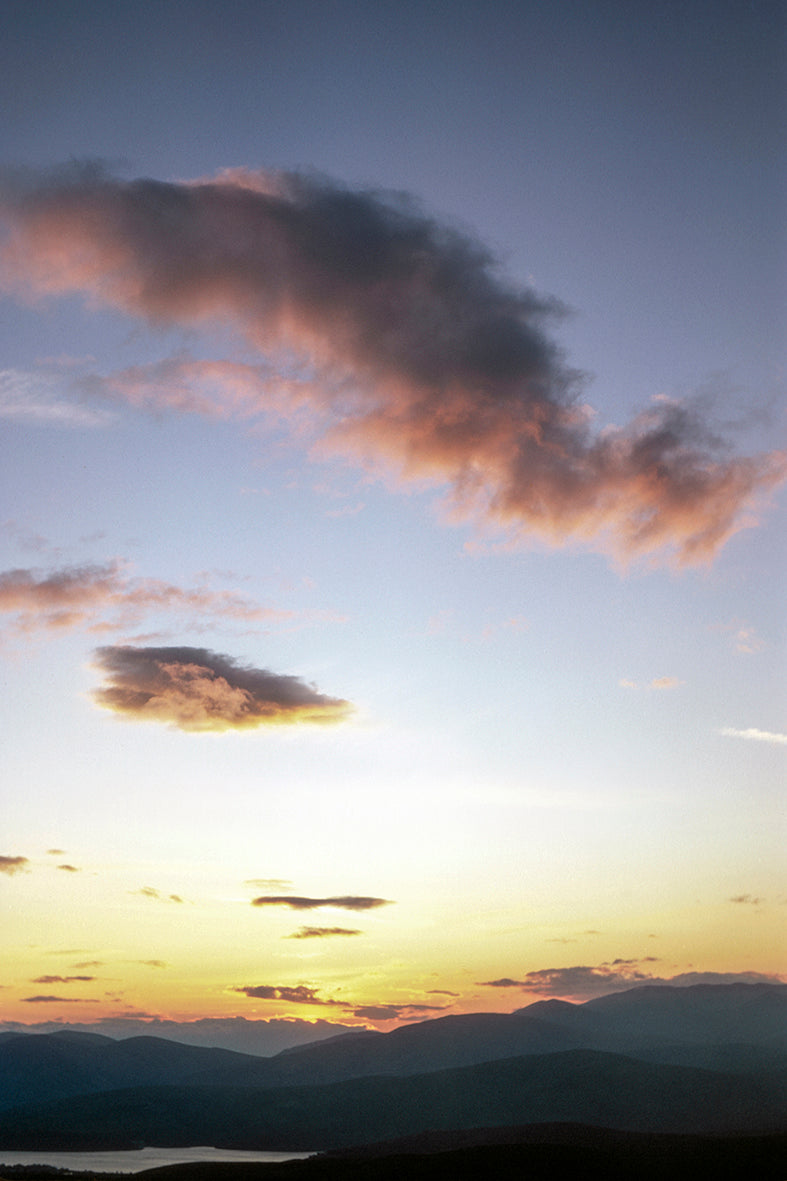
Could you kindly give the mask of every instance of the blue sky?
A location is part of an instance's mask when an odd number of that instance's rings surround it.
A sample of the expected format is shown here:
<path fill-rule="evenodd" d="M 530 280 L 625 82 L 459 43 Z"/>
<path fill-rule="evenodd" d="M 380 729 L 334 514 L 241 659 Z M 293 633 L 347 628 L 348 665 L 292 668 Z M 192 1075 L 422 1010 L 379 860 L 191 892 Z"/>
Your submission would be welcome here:
<path fill-rule="evenodd" d="M 652 977 L 784 971 L 784 503 L 777 450 L 784 447 L 784 20 L 779 4 L 431 3 L 18 3 L 5 1 L 0 86 L 5 119 L 2 198 L 0 649 L 4 682 L 5 850 L 11 970 L 1 997 L 7 1022 L 219 1017 L 363 1020 L 370 1006 L 392 1022 L 448 1011 L 516 1007 L 539 995 L 585 996 Z M 151 196 L 200 206 L 192 253 L 162 232 Z M 435 274 L 454 275 L 445 291 L 388 250 L 399 232 L 417 239 Z M 295 294 L 277 306 L 278 273 L 259 242 L 280 217 L 306 237 L 270 240 Z M 347 284 L 363 218 L 383 262 Z M 631 544 L 630 521 L 653 510 L 661 531 L 651 548 Z M 451 516 L 461 473 L 481 479 L 481 501 Z M 287 895 L 314 900 L 311 910 L 250 901 Z M 243 260 L 272 277 L 248 295 Z M 379 318 L 372 300 L 384 280 L 394 312 Z M 502 344 L 474 368 L 491 322 Z M 213 248 L 227 270 L 219 288 L 205 268 Z M 326 899 L 379 899 L 369 910 L 324 905 Z M 720 531 L 693 551 L 699 521 Z M 220 731 L 203 724 L 207 688 Z M 646 435 L 661 457 L 640 465 Z M 134 711 L 157 677 L 159 696 Z M 573 402 L 559 391 L 570 370 Z"/>

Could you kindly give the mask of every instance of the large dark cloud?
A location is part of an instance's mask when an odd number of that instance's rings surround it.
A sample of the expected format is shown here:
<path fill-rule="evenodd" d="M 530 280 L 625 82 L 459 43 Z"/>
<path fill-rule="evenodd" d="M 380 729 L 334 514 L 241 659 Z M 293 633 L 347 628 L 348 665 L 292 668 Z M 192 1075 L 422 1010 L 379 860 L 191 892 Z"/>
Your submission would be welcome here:
<path fill-rule="evenodd" d="M 231 657 L 200 648 L 109 646 L 96 650 L 96 665 L 106 675 L 107 685 L 92 694 L 98 704 L 132 719 L 163 722 L 182 730 L 193 731 L 247 729 L 273 724 L 312 723 L 335 723 L 345 720 L 352 712 L 352 705 L 344 700 L 325 696 L 297 677 L 244 666 Z"/>
<path fill-rule="evenodd" d="M 329 907 L 357 911 L 363 911 L 391 904 L 390 900 L 380 898 L 364 896 L 343 896 L 319 898 L 300 896 L 276 895 L 266 895 L 252 899 L 252 905 L 257 907 L 270 906 L 285 906 L 295 910 L 307 910 L 325 907 Z"/>
<path fill-rule="evenodd" d="M 668 977 L 655 976 L 647 969 L 643 970 L 642 965 L 655 962 L 654 957 L 646 957 L 642 960 L 625 960 L 621 959 L 595 966 L 580 965 L 531 971 L 519 979 L 507 977 L 481 982 L 482 986 L 507 989 L 517 989 L 540 996 L 557 997 L 576 1000 L 584 1000 L 644 985 L 669 985 L 675 987 L 686 987 L 698 984 L 761 983 L 781 982 L 781 977 L 756 972 L 724 973 L 708 972 L 702 973 L 690 972 Z"/>
<path fill-rule="evenodd" d="M 326 447 L 395 472 L 404 480 L 431 481 L 448 488 L 453 514 L 502 530 L 510 541 L 534 535 L 554 544 L 579 542 L 629 557 L 658 552 L 684 563 L 708 560 L 744 521 L 757 495 L 785 477 L 785 456 L 737 457 L 729 454 L 698 414 L 672 401 L 656 400 L 626 426 L 593 430 L 591 412 L 578 401 L 578 382 L 544 328 L 559 309 L 555 301 L 503 280 L 489 252 L 473 238 L 432 219 L 405 197 L 350 190 L 317 177 L 238 170 L 191 183 L 117 179 L 95 164 L 38 175 L 7 175 L 0 189 L 0 216 L 6 228 L 2 259 L 6 287 L 40 293 L 78 292 L 156 323 L 231 324 L 266 357 L 263 368 L 214 365 L 170 374 L 128 370 L 116 383 L 119 396 L 187 412 L 209 412 L 217 399 L 243 415 L 309 404 L 324 433 Z"/>

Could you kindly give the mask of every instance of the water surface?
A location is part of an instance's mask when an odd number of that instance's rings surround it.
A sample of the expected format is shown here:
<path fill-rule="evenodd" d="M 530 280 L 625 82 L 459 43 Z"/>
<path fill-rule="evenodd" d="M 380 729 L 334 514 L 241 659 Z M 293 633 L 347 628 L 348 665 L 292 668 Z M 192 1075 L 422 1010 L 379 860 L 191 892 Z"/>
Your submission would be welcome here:
<path fill-rule="evenodd" d="M 0 1150 L 0 1166 L 43 1164 L 78 1171 L 133 1173 L 165 1165 L 206 1161 L 273 1163 L 309 1157 L 311 1153 L 255 1151 L 221 1149 L 203 1146 L 180 1148 L 147 1147 L 139 1150 L 84 1152 L 45 1152 L 33 1151 L 19 1152 Z"/>

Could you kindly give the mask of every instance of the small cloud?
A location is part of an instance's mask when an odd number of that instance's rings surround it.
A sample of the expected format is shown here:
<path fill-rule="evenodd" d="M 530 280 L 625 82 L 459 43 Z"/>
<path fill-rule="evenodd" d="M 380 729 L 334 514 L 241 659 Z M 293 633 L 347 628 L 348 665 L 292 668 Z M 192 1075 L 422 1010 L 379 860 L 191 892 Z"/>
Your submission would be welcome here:
<path fill-rule="evenodd" d="M 275 906 L 285 906 L 295 910 L 306 910 L 327 907 L 357 911 L 363 911 L 391 904 L 391 900 L 373 897 L 361 896 L 345 896 L 321 898 L 316 898 L 299 896 L 276 895 L 272 896 L 263 896 L 253 899 L 251 904 L 256 907 Z"/>
<path fill-rule="evenodd" d="M 90 961 L 85 961 L 73 964 L 73 967 L 78 970 L 82 970 L 90 968 L 99 968 L 105 966 L 103 961 L 94 960 Z"/>
<path fill-rule="evenodd" d="M 163 969 L 169 966 L 165 961 L 157 959 L 150 959 L 146 960 L 132 961 L 141 965 L 157 969 Z"/>
<path fill-rule="evenodd" d="M 70 864 L 61 864 L 56 867 L 59 870 L 71 873 L 76 873 L 81 872 L 80 867 L 76 867 Z"/>
<path fill-rule="evenodd" d="M 737 651 L 747 654 L 753 654 L 759 652 L 765 647 L 765 643 L 757 634 L 754 628 L 747 625 L 738 628 L 734 636 L 734 645 Z"/>
<path fill-rule="evenodd" d="M 95 1004 L 99 1003 L 96 998 L 83 998 L 65 997 L 54 995 L 37 995 L 20 999 L 25 1003 L 37 1004 L 44 1003 Z"/>
<path fill-rule="evenodd" d="M 22 856 L 14 856 L 0 855 L 0 871 L 8 876 L 12 876 L 21 872 L 28 872 L 29 858 Z"/>
<path fill-rule="evenodd" d="M 663 676 L 653 679 L 650 683 L 650 688 L 657 690 L 670 690 L 676 688 L 682 684 L 680 680 L 673 676 Z"/>
<path fill-rule="evenodd" d="M 336 936 L 353 936 L 362 934 L 363 932 L 357 929 L 351 929 L 340 927 L 303 927 L 298 931 L 283 938 L 296 939 L 320 938 Z"/>
<path fill-rule="evenodd" d="M 450 997 L 454 998 L 458 998 L 461 994 L 449 990 L 435 989 L 428 990 L 428 995 L 441 995 Z"/>
<path fill-rule="evenodd" d="M 628 689 L 635 690 L 638 688 L 638 684 L 630 679 L 621 679 L 619 682 L 620 687 Z"/>
<path fill-rule="evenodd" d="M 318 989 L 314 989 L 303 985 L 295 986 L 272 986 L 259 985 L 253 986 L 234 987 L 233 991 L 254 999 L 276 1000 L 299 1004 L 327 1006 L 338 1006 L 347 1007 L 346 1003 L 332 998 L 321 998 L 317 996 Z"/>
<path fill-rule="evenodd" d="M 740 904 L 756 906 L 760 905 L 763 901 L 763 899 L 749 894 L 742 894 L 729 898 L 729 901 L 736 904 Z"/>
<path fill-rule="evenodd" d="M 48 984 L 56 984 L 60 983 L 64 984 L 78 982 L 89 982 L 95 980 L 95 977 L 91 975 L 73 975 L 69 976 L 51 975 L 44 975 L 32 980 L 31 983 Z"/>
<path fill-rule="evenodd" d="M 783 745 L 787 744 L 787 734 L 765 731 L 755 728 L 739 729 L 727 727 L 719 730 L 720 735 L 731 737 L 764 742 L 777 745 Z"/>
<path fill-rule="evenodd" d="M 66 850 L 56 848 L 46 849 L 46 854 L 54 856 L 60 856 L 65 855 Z"/>
<path fill-rule="evenodd" d="M 128 891 L 133 895 L 137 895 L 157 900 L 161 900 L 161 894 L 156 888 L 145 886 L 135 891 Z"/>
<path fill-rule="evenodd" d="M 275 673 L 242 665 L 233 658 L 204 649 L 186 647 L 142 648 L 127 646 L 98 648 L 95 665 L 107 676 L 107 686 L 93 692 L 93 699 L 101 706 L 132 720 L 161 722 L 183 731 L 219 731 L 256 728 L 266 725 L 305 723 L 335 724 L 346 720 L 354 710 L 350 702 L 320 694 L 315 687 L 294 676 Z"/>

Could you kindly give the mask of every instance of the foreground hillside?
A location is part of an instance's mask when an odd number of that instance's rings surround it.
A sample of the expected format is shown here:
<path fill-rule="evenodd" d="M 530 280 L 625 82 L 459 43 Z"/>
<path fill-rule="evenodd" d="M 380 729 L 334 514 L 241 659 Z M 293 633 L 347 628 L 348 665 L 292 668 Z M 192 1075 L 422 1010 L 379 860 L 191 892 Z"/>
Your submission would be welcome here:
<path fill-rule="evenodd" d="M 783 1181 L 787 1173 L 787 1135 L 732 1137 L 677 1136 L 628 1133 L 571 1124 L 552 1124 L 490 1129 L 475 1129 L 459 1134 L 431 1134 L 279 1164 L 204 1163 L 167 1166 L 136 1175 L 139 1181 L 402 1181 L 537 1181 L 705 1181 Z M 53 1173 L 28 1166 L 1 1170 L 8 1181 L 53 1181 Z M 70 1174 L 62 1181 L 116 1181 L 118 1177 Z"/>

